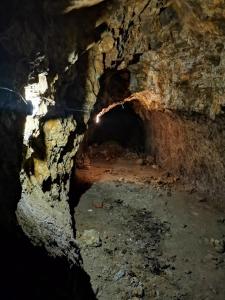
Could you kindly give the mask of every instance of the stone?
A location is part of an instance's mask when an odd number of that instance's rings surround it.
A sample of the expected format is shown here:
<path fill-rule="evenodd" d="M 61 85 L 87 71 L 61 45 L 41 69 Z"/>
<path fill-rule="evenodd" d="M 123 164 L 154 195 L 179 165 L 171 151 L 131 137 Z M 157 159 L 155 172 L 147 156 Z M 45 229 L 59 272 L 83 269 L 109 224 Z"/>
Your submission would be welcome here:
<path fill-rule="evenodd" d="M 220 253 L 224 253 L 225 251 L 225 242 L 224 240 L 220 240 L 212 238 L 210 240 L 211 247 L 212 246 L 215 248 L 216 252 Z"/>
<path fill-rule="evenodd" d="M 140 298 L 144 296 L 144 290 L 142 286 L 140 284 L 139 286 L 134 288 L 132 291 L 133 296 L 139 297 Z"/>
<path fill-rule="evenodd" d="M 81 236 L 79 240 L 79 241 L 83 246 L 94 247 L 100 247 L 102 244 L 102 242 L 100 238 L 100 233 L 93 229 L 89 229 L 91 230 L 85 230 Z"/>
<path fill-rule="evenodd" d="M 139 158 L 141 159 L 137 159 L 136 162 L 137 165 L 143 165 L 143 161 L 144 163 L 143 159 Z"/>
<path fill-rule="evenodd" d="M 125 270 L 121 270 L 115 274 L 113 278 L 114 281 L 117 281 L 121 279 L 125 276 L 126 273 Z"/>
<path fill-rule="evenodd" d="M 154 169 L 159 169 L 159 166 L 155 164 L 153 164 L 152 167 Z"/>
<path fill-rule="evenodd" d="M 99 200 L 96 200 L 94 201 L 93 202 L 94 209 L 95 208 L 99 209 L 97 208 L 103 208 L 104 206 L 104 205 L 103 201 Z"/>

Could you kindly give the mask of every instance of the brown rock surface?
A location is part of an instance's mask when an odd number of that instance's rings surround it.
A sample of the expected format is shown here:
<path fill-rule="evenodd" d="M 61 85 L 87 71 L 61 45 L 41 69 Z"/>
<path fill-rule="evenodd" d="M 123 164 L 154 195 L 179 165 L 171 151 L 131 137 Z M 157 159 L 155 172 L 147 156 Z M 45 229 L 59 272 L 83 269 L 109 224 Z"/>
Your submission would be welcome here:
<path fill-rule="evenodd" d="M 16 0 L 3 2 L 1 7 L 0 24 L 0 85 L 8 87 L 24 94 L 24 87 L 37 83 L 39 101 L 36 114 L 30 119 L 31 128 L 27 140 L 24 140 L 24 160 L 21 172 L 22 197 L 18 206 L 17 217 L 22 228 L 35 244 L 43 244 L 52 255 L 66 255 L 73 262 L 78 257 L 71 254 L 77 245 L 68 243 L 74 240 L 74 230 L 68 200 L 69 188 L 74 156 L 86 130 L 92 111 L 96 113 L 110 104 L 123 100 L 132 95 L 137 101 L 135 108 L 145 122 L 148 133 L 154 137 L 150 151 L 156 156 L 159 163 L 172 169 L 174 173 L 181 174 L 189 180 L 196 182 L 198 188 L 207 191 L 209 185 L 212 192 L 224 191 L 224 177 L 225 171 L 224 152 L 225 62 L 224 44 L 225 40 L 225 1 L 188 0 L 184 1 L 135 0 L 107 1 L 53 1 Z M 10 154 L 2 172 L 10 168 L 11 159 L 16 162 L 16 182 L 19 178 L 21 149 L 15 148 L 14 154 Z M 40 74 L 46 76 L 47 88 L 43 91 L 39 85 Z M 6 148 L 12 149 L 11 143 L 4 134 L 1 140 Z M 2 115 L 3 124 L 9 122 Z M 11 203 L 15 201 L 8 196 Z M 161 112 L 150 112 L 157 109 Z"/>

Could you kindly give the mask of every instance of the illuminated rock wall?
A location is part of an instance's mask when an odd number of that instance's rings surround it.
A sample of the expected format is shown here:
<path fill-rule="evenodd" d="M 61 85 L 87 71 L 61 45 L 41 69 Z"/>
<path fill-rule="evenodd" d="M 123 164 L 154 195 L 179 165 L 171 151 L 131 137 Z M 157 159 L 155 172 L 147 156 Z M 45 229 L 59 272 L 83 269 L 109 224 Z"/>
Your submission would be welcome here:
<path fill-rule="evenodd" d="M 87 127 L 88 120 L 104 107 L 115 102 L 123 100 L 133 94 L 146 92 L 147 96 L 144 100 L 145 111 L 138 111 L 143 117 L 146 111 L 154 109 L 174 111 L 185 115 L 184 124 L 172 122 L 174 130 L 179 126 L 184 129 L 195 113 L 202 115 L 209 128 L 217 124 L 212 132 L 213 138 L 207 137 L 208 146 L 199 148 L 202 153 L 196 159 L 195 163 L 187 165 L 185 156 L 179 156 L 184 168 L 183 173 L 196 180 L 196 172 L 190 169 L 194 164 L 200 167 L 204 156 L 206 165 L 203 170 L 209 173 L 214 165 L 216 169 L 213 176 L 224 173 L 223 155 L 219 158 L 218 150 L 224 153 L 223 144 L 218 142 L 223 137 L 225 86 L 223 78 L 225 70 L 225 30 L 224 1 L 177 1 L 142 0 L 100 1 L 37 1 L 3 1 L 0 22 L 0 84 L 18 91 L 27 96 L 32 98 L 35 108 L 35 115 L 28 117 L 25 129 L 23 164 L 21 175 L 22 194 L 17 213 L 18 222 L 34 244 L 44 245 L 52 255 L 65 255 L 71 261 L 79 260 L 74 242 L 74 226 L 69 204 L 69 186 L 73 157 Z M 195 122 L 189 126 L 204 144 L 205 129 L 201 123 Z M 209 164 L 207 153 L 209 148 L 213 152 L 212 159 L 218 159 L 219 163 Z M 152 135 L 151 129 L 161 125 L 159 118 L 154 118 L 154 123 L 146 134 Z M 155 153 L 161 153 L 162 145 L 155 141 L 154 148 Z M 15 161 L 22 155 L 21 151 L 15 150 Z M 183 134 L 188 140 L 191 135 Z M 164 137 L 169 133 L 163 132 Z"/>

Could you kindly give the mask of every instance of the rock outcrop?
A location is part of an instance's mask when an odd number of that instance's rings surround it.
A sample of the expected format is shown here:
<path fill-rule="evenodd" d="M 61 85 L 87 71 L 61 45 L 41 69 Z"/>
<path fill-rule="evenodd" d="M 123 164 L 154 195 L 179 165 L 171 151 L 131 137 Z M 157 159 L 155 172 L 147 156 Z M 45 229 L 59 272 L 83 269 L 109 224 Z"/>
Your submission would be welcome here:
<path fill-rule="evenodd" d="M 42 245 L 54 256 L 66 256 L 70 261 L 79 263 L 79 256 L 75 241 L 74 227 L 69 202 L 69 187 L 71 171 L 73 167 L 73 158 L 87 128 L 88 120 L 102 108 L 133 95 L 137 102 L 134 108 L 144 120 L 150 136 L 152 137 L 150 150 L 158 158 L 158 162 L 168 167 L 188 180 L 193 181 L 205 191 L 210 184 L 212 192 L 218 191 L 220 186 L 224 192 L 225 157 L 224 132 L 225 83 L 223 79 L 225 70 L 225 29 L 224 1 L 217 0 L 213 1 L 198 0 L 194 1 L 139 0 L 103 1 L 99 0 L 87 1 L 49 1 L 15 1 L 8 2 L 3 0 L 0 27 L 0 85 L 16 90 L 23 94 L 26 86 L 30 94 L 35 110 L 32 117 L 28 117 L 25 129 L 24 150 L 24 160 L 21 172 L 22 195 L 17 210 L 17 220 L 34 245 Z M 21 149 L 15 149 L 14 157 L 17 167 L 16 171 L 18 176 Z M 172 145 L 177 139 L 182 140 L 181 147 L 175 151 Z M 172 164 L 179 157 L 180 166 Z M 6 148 L 12 149 L 12 145 L 7 142 Z M 2 123 L 8 122 L 2 115 Z M 37 89 L 34 94 L 31 89 Z"/>

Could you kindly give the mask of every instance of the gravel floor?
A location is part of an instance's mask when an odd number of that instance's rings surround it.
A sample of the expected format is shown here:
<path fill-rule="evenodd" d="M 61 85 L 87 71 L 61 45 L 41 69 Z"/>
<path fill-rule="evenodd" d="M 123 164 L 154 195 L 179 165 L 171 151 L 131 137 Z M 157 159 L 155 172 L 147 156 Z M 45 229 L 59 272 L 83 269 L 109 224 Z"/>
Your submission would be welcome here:
<path fill-rule="evenodd" d="M 183 191 L 176 183 L 176 179 L 154 166 L 142 166 L 125 159 L 119 159 L 107 162 L 93 160 L 87 169 L 78 170 L 76 175 L 79 181 L 89 186 L 88 190 L 83 194 L 75 211 L 77 238 L 81 248 L 85 271 L 90 275 L 93 288 L 99 300 L 146 299 L 153 299 L 168 300 L 172 299 L 225 300 L 225 214 L 210 205 L 211 201 L 190 190 Z"/>

